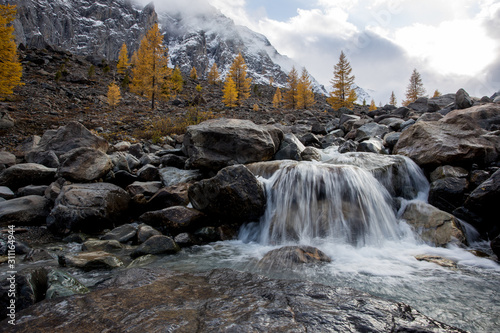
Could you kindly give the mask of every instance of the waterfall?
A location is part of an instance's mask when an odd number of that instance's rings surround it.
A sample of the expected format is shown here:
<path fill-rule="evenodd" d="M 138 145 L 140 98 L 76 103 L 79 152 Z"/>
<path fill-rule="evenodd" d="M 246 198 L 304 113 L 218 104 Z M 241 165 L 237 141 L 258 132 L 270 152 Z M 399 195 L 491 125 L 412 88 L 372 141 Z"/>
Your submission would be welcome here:
<path fill-rule="evenodd" d="M 374 245 L 390 239 L 394 240 L 403 236 L 407 229 L 401 227 L 396 217 L 395 210 L 392 205 L 393 199 L 387 188 L 387 184 L 381 183 L 372 173 L 354 165 L 337 165 L 328 163 L 282 161 L 278 162 L 258 163 L 248 167 L 252 172 L 262 175 L 268 197 L 266 211 L 259 224 L 254 224 L 241 229 L 240 238 L 245 241 L 257 241 L 262 244 L 283 244 L 289 242 L 309 242 L 314 238 L 330 239 L 335 242 L 357 246 Z"/>

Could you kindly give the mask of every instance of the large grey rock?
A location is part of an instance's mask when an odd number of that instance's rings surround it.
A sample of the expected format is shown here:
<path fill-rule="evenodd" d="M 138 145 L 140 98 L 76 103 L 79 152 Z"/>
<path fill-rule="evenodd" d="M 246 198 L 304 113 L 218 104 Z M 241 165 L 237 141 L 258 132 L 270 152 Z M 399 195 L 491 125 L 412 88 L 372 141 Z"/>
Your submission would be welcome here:
<path fill-rule="evenodd" d="M 67 234 L 72 231 L 97 232 L 113 226 L 113 224 L 122 224 L 127 221 L 122 219 L 127 216 L 128 205 L 130 200 L 129 195 L 122 189 L 117 186 L 106 183 L 95 183 L 93 184 L 78 184 L 68 185 L 63 187 L 47 220 L 47 225 L 52 231 L 62 234 Z"/>
<path fill-rule="evenodd" d="M 160 176 L 162 182 L 165 187 L 169 187 L 179 185 L 185 183 L 189 183 L 201 179 L 202 175 L 198 170 L 183 170 L 173 167 L 166 167 L 159 170 Z"/>
<path fill-rule="evenodd" d="M 15 125 L 15 120 L 10 116 L 8 112 L 2 111 L 0 113 L 0 130 L 8 130 L 14 127 Z"/>
<path fill-rule="evenodd" d="M 15 193 L 9 188 L 5 186 L 0 186 L 0 198 L 6 199 L 7 200 L 12 199 L 15 197 Z"/>
<path fill-rule="evenodd" d="M 50 168 L 58 168 L 60 164 L 59 160 L 55 152 L 50 150 L 51 151 L 32 151 L 28 152 L 25 156 L 26 161 L 29 163 L 35 163 L 40 164 L 46 166 Z"/>
<path fill-rule="evenodd" d="M 242 165 L 228 167 L 223 169 L 213 178 L 201 181 L 191 186 L 188 191 L 189 198 L 193 207 L 209 215 L 214 215 L 239 223 L 258 220 L 265 210 L 266 200 L 264 190 L 262 185 L 250 171 Z"/>
<path fill-rule="evenodd" d="M 428 200 L 430 204 L 444 211 L 451 213 L 457 208 L 463 205 L 465 198 L 465 194 L 468 183 L 465 178 L 453 177 L 445 177 L 447 178 L 438 179 L 431 183 Z"/>
<path fill-rule="evenodd" d="M 107 233 L 100 238 L 103 240 L 115 240 L 121 243 L 126 243 L 135 239 L 137 235 L 137 231 L 138 227 L 136 225 L 130 224 L 126 224 L 115 228 Z"/>
<path fill-rule="evenodd" d="M 489 104 L 474 106 L 470 108 L 462 110 L 456 110 L 452 111 L 445 116 L 443 120 L 445 122 L 454 123 L 460 121 L 466 121 L 475 124 L 481 128 L 488 131 L 491 130 L 495 126 L 500 126 L 500 104 Z"/>
<path fill-rule="evenodd" d="M 174 241 L 171 237 L 161 235 L 157 235 L 149 238 L 132 252 L 131 255 L 132 258 L 136 258 L 144 255 L 148 255 L 153 254 L 153 255 L 162 254 L 174 254 L 180 251 L 180 248 Z"/>
<path fill-rule="evenodd" d="M 82 244 L 82 251 L 86 251 L 91 252 L 101 251 L 110 252 L 120 250 L 123 248 L 122 244 L 116 240 L 112 239 L 102 240 L 93 239 L 89 239 Z"/>
<path fill-rule="evenodd" d="M 305 147 L 299 139 L 292 133 L 285 134 L 278 151 L 277 152 L 274 157 L 275 160 L 301 160 L 301 154 L 303 150 L 304 152 Z"/>
<path fill-rule="evenodd" d="M 50 130 L 45 132 L 35 150 L 36 151 L 54 151 L 59 156 L 72 150 L 78 148 L 92 148 L 103 152 L 107 152 L 109 146 L 106 140 L 92 133 L 81 124 L 77 122 L 72 122 L 64 126 L 61 127 L 57 130 Z"/>
<path fill-rule="evenodd" d="M 445 246 L 451 243 L 456 244 L 467 244 L 467 240 L 460 223 L 453 215 L 440 210 L 433 206 L 422 202 L 417 202 L 415 203 L 410 203 L 406 208 L 401 218 L 407 221 L 420 236 L 424 241 L 430 243 L 435 246 Z"/>
<path fill-rule="evenodd" d="M 111 322 L 115 331 L 127 331 L 132 327 L 138 332 L 172 331 L 187 332 L 327 332 L 361 332 L 384 333 L 389 332 L 456 333 L 465 332 L 429 318 L 405 304 L 381 299 L 352 289 L 326 286 L 316 283 L 269 279 L 256 274 L 240 272 L 228 269 L 218 269 L 213 271 L 193 274 L 163 270 L 131 269 L 107 282 L 98 289 L 86 295 L 78 295 L 62 300 L 52 300 L 39 303 L 18 314 L 15 331 L 21 333 L 37 330 L 45 332 L 53 331 L 55 327 L 64 327 L 65 331 L 74 332 L 87 331 L 92 332 L 108 330 Z M 144 317 L 144 313 L 155 314 Z"/>
<path fill-rule="evenodd" d="M 14 154 L 4 151 L 0 151 L 0 165 L 4 165 L 5 167 L 9 167 L 15 165 L 16 163 L 16 157 Z"/>
<path fill-rule="evenodd" d="M 283 137 L 283 132 L 275 127 L 271 127 L 259 126 L 248 120 L 228 119 L 219 119 L 206 121 L 198 125 L 188 127 L 186 135 L 184 137 L 184 151 L 189 158 L 187 164 L 192 168 L 207 169 L 217 171 L 227 166 L 262 161 L 271 160 L 279 148 Z"/>
<path fill-rule="evenodd" d="M 462 88 L 457 91 L 455 99 L 455 102 L 457 109 L 464 109 L 472 107 L 474 103 L 472 99 L 466 91 Z"/>
<path fill-rule="evenodd" d="M 59 257 L 59 264 L 64 267 L 68 266 L 77 268 L 82 269 L 85 271 L 100 270 L 108 270 L 118 268 L 123 266 L 123 262 L 116 256 L 106 252 L 102 251 L 96 251 L 94 252 L 83 252 L 76 255 L 64 255 Z"/>
<path fill-rule="evenodd" d="M 48 168 L 40 164 L 26 163 L 14 165 L 4 170 L 0 175 L 0 185 L 9 187 L 13 190 L 29 185 L 38 185 L 49 184 L 53 181 L 56 174 L 56 168 Z"/>
<path fill-rule="evenodd" d="M 49 300 L 54 299 L 60 297 L 66 297 L 77 294 L 85 294 L 89 292 L 88 288 L 74 277 L 66 272 L 58 269 L 50 269 L 47 274 L 47 286 L 48 286 L 45 299 Z"/>
<path fill-rule="evenodd" d="M 181 206 L 164 208 L 163 210 L 147 212 L 145 214 L 141 215 L 139 219 L 144 223 L 161 229 L 166 231 L 173 236 L 183 232 L 193 232 L 202 226 L 204 221 L 206 220 L 206 216 L 198 210 Z"/>
<path fill-rule="evenodd" d="M 374 122 L 373 122 L 366 124 L 357 129 L 356 136 L 356 141 L 360 142 L 372 138 L 377 137 L 381 139 L 388 133 L 390 132 L 389 128 L 387 126 L 378 124 Z"/>
<path fill-rule="evenodd" d="M 449 177 L 465 178 L 468 176 L 468 172 L 464 168 L 445 165 L 446 166 L 441 166 L 437 168 L 430 174 L 430 178 L 431 182 L 433 182 L 437 180 Z"/>
<path fill-rule="evenodd" d="M 10 225 L 23 226 L 38 226 L 44 224 L 46 218 L 50 212 L 50 201 L 42 196 L 35 196 L 33 195 L 0 202 L 0 226 L 3 227 Z"/>
<path fill-rule="evenodd" d="M 113 165 L 111 160 L 104 152 L 91 148 L 78 148 L 70 151 L 60 157 L 62 163 L 61 163 L 57 173 L 59 177 L 65 178 L 77 182 L 91 182 L 102 178 L 112 169 Z"/>
<path fill-rule="evenodd" d="M 152 181 L 150 182 L 135 182 L 129 185 L 126 189 L 129 194 L 133 197 L 134 196 L 140 194 L 147 196 L 152 196 L 159 191 L 163 184 L 159 181 Z"/>
<path fill-rule="evenodd" d="M 330 258 L 320 250 L 311 246 L 286 246 L 268 252 L 264 256 L 258 263 L 259 266 L 276 269 L 289 268 L 296 268 L 297 265 L 304 264 L 318 264 L 324 262 L 331 262 Z"/>

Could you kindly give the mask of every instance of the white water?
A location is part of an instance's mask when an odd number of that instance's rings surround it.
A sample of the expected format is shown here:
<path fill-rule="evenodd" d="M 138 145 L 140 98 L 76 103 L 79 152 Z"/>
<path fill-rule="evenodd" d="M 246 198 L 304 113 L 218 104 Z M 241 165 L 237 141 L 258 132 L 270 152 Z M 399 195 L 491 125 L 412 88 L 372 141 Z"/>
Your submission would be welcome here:
<path fill-rule="evenodd" d="M 409 200 L 426 200 L 428 185 L 419 168 L 409 160 L 404 160 L 405 168 L 399 168 L 397 172 L 390 168 L 374 168 L 346 156 L 350 163 L 329 160 L 329 163 L 295 162 L 265 163 L 249 169 L 266 177 L 261 179 L 265 185 L 268 197 L 267 210 L 261 221 L 243 226 L 240 231 L 240 240 L 220 242 L 183 251 L 176 256 L 166 257 L 158 264 L 178 270 L 206 270 L 218 267 L 226 267 L 257 272 L 271 277 L 308 280 L 329 285 L 351 287 L 388 299 L 404 302 L 433 318 L 472 332 L 500 332 L 500 266 L 492 260 L 476 257 L 465 249 L 457 247 L 437 248 L 427 245 L 420 240 L 406 223 L 396 218 L 399 206 Z M 266 270 L 256 264 L 268 251 L 287 245 L 313 245 L 329 255 L 333 262 L 319 266 L 305 266 L 298 269 Z M 437 255 L 457 262 L 457 269 L 444 268 L 433 263 L 418 261 L 415 256 L 424 254 Z M 470 239 L 472 247 L 486 249 L 488 243 L 475 243 Z M 394 199 L 388 192 L 398 193 L 406 199 Z"/>

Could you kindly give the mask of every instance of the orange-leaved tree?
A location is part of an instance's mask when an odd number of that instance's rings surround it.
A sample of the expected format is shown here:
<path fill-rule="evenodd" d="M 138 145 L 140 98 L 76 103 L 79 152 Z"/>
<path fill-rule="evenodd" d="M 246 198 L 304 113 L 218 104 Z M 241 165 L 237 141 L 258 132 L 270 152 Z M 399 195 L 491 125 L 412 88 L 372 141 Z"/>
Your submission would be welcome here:
<path fill-rule="evenodd" d="M 290 72 L 289 72 L 287 80 L 287 90 L 284 94 L 283 99 L 284 99 L 285 107 L 291 109 L 296 109 L 297 105 L 298 84 L 299 80 L 297 71 L 294 66 Z"/>
<path fill-rule="evenodd" d="M 280 88 L 278 87 L 276 90 L 274 97 L 272 102 L 274 107 L 276 108 L 280 108 L 282 104 L 282 96 Z"/>
<path fill-rule="evenodd" d="M 22 66 L 19 60 L 17 52 L 17 46 L 15 42 L 14 29 L 11 23 L 14 21 L 16 13 L 16 6 L 12 5 L 0 5 L 0 98 L 4 98 L 13 94 L 13 89 L 18 86 L 23 85 L 21 82 L 22 72 Z"/>
<path fill-rule="evenodd" d="M 238 93 L 235 82 L 234 81 L 231 76 L 232 75 L 228 75 L 225 82 L 223 90 L 224 96 L 223 95 L 223 100 L 224 104 L 228 107 L 233 107 L 237 106 L 238 102 Z"/>
<path fill-rule="evenodd" d="M 410 82 L 407 88 L 406 95 L 406 99 L 407 100 L 403 101 L 403 105 L 406 106 L 413 102 L 415 102 L 418 98 L 423 97 L 425 93 L 425 89 L 420 75 L 416 69 L 414 69 L 410 78 Z"/>
<path fill-rule="evenodd" d="M 217 65 L 214 61 L 214 63 L 208 73 L 208 83 L 212 85 L 215 85 L 219 83 L 220 79 L 220 76 Z"/>
<path fill-rule="evenodd" d="M 113 109 L 118 105 L 121 98 L 120 88 L 114 82 L 109 85 L 108 89 L 107 98 L 108 105 Z"/>
<path fill-rule="evenodd" d="M 389 104 L 395 106 L 397 106 L 397 101 L 396 97 L 394 93 L 394 91 L 392 91 L 390 98 Z"/>
<path fill-rule="evenodd" d="M 251 78 L 247 78 L 247 66 L 243 57 L 240 52 L 234 60 L 230 68 L 230 75 L 235 85 L 238 96 L 237 97 L 237 101 L 240 106 L 244 101 L 250 97 L 250 87 L 252 80 Z"/>
<path fill-rule="evenodd" d="M 131 63 L 129 62 L 128 53 L 127 47 L 125 43 L 123 43 L 119 53 L 119 55 L 117 67 L 117 72 L 120 74 L 125 74 L 129 67 L 130 67 Z"/>
<path fill-rule="evenodd" d="M 298 81 L 297 92 L 297 107 L 300 109 L 307 109 L 315 104 L 314 94 L 308 71 L 304 67 L 301 74 L 301 75 Z"/>
<path fill-rule="evenodd" d="M 338 109 L 342 107 L 352 108 L 357 98 L 354 81 L 355 76 L 350 74 L 353 72 L 351 66 L 342 50 L 338 62 L 334 67 L 334 77 L 331 81 L 334 90 L 330 93 L 330 97 L 326 100 L 334 109 Z"/>
<path fill-rule="evenodd" d="M 196 68 L 193 66 L 190 72 L 190 78 L 194 80 L 197 80 L 198 78 L 198 76 Z"/>
<path fill-rule="evenodd" d="M 132 71 L 133 77 L 131 90 L 136 93 L 151 98 L 151 106 L 154 111 L 156 98 L 160 98 L 163 92 L 168 91 L 165 86 L 168 82 L 167 78 L 170 76 L 171 70 L 168 66 L 168 50 L 163 44 L 163 37 L 156 23 L 147 33 L 141 42 L 134 65 Z"/>

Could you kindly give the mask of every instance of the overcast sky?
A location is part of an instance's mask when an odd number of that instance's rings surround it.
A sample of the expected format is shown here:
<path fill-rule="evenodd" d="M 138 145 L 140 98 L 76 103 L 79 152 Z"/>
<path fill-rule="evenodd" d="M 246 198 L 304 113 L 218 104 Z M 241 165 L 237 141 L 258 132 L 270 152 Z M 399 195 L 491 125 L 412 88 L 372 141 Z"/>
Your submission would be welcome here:
<path fill-rule="evenodd" d="M 156 0 L 157 6 L 183 5 L 204 8 L 199 3 L 207 1 L 238 24 L 246 26 L 266 36 L 279 52 L 290 57 L 303 66 L 321 83 L 328 87 L 333 76 L 333 67 L 337 62 L 342 49 L 347 56 L 353 69 L 357 84 L 372 94 L 377 104 L 388 102 L 392 90 L 401 104 L 414 67 L 421 74 L 427 93 L 431 95 L 437 89 L 443 93 L 455 92 L 462 87 L 474 96 L 491 95 L 500 89 L 500 0 L 371 0 L 166 0 Z"/>

